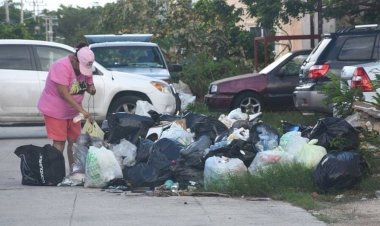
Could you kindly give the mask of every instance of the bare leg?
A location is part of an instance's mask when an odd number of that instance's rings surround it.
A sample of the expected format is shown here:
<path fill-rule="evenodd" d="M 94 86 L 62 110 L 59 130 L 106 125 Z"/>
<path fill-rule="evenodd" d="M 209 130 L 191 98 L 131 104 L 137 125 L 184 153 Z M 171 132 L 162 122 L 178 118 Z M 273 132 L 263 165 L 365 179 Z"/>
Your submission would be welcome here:
<path fill-rule="evenodd" d="M 70 173 L 72 172 L 73 168 L 74 159 L 73 158 L 73 143 L 75 142 L 70 139 L 68 139 L 67 151 L 68 161 L 70 168 Z"/>
<path fill-rule="evenodd" d="M 53 146 L 60 151 L 63 152 L 65 147 L 65 141 L 55 141 L 54 139 L 53 144 Z"/>

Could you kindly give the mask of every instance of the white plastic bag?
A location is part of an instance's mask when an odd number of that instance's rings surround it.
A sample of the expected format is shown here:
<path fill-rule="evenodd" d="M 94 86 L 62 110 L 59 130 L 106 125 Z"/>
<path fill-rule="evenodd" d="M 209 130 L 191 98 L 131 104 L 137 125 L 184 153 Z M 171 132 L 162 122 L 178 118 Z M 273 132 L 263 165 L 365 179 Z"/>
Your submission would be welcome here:
<path fill-rule="evenodd" d="M 133 144 L 127 140 L 123 139 L 121 139 L 119 144 L 113 146 L 112 149 L 116 159 L 121 167 L 122 168 L 124 168 L 124 166 L 130 167 L 135 165 L 136 163 L 136 153 L 137 147 Z"/>
<path fill-rule="evenodd" d="M 292 157 L 287 153 L 283 151 L 277 150 L 269 150 L 271 151 L 266 151 L 258 152 L 251 164 L 248 168 L 249 173 L 252 175 L 257 175 L 258 171 L 263 171 L 267 168 L 273 165 L 278 164 L 288 164 L 292 162 Z"/>
<path fill-rule="evenodd" d="M 148 113 L 151 110 L 157 111 L 154 106 L 147 101 L 138 100 L 136 103 L 136 107 L 135 114 L 137 115 L 151 117 Z"/>
<path fill-rule="evenodd" d="M 196 96 L 190 94 L 184 93 L 179 92 L 178 94 L 181 101 L 181 109 L 184 110 L 186 109 L 188 105 L 194 103 L 196 99 Z"/>
<path fill-rule="evenodd" d="M 234 139 L 238 139 L 242 140 L 247 141 L 249 137 L 249 129 L 240 128 L 238 129 L 235 128 L 233 132 L 228 136 L 227 140 L 230 144 Z"/>
<path fill-rule="evenodd" d="M 112 151 L 107 149 L 104 147 L 98 148 L 90 145 L 86 159 L 85 181 L 84 186 L 87 187 L 101 188 L 107 185 L 108 182 L 116 178 L 123 178 L 122 170 L 115 157 Z"/>
<path fill-rule="evenodd" d="M 160 139 L 165 138 L 166 138 L 177 141 L 182 144 L 186 146 L 193 142 L 193 134 L 184 129 L 183 128 L 180 124 L 178 124 L 175 122 L 173 122 L 169 129 L 163 131 L 161 135 Z"/>
<path fill-rule="evenodd" d="M 228 117 L 229 119 L 238 120 L 247 120 L 248 118 L 248 114 L 242 112 L 241 109 L 242 108 L 237 108 L 233 110 L 228 114 L 227 118 Z"/>
<path fill-rule="evenodd" d="M 309 139 L 301 136 L 301 133 L 297 131 L 290 131 L 281 136 L 279 145 L 283 148 L 283 150 L 293 156 L 294 159 L 299 153 L 303 146 L 309 142 Z"/>
<path fill-rule="evenodd" d="M 243 161 L 237 158 L 229 158 L 222 156 L 223 157 L 212 156 L 214 157 L 208 157 L 205 163 L 204 174 L 204 186 L 206 187 L 216 182 L 219 184 L 227 181 L 230 176 L 242 175 L 247 172 L 247 168 L 244 164 Z"/>

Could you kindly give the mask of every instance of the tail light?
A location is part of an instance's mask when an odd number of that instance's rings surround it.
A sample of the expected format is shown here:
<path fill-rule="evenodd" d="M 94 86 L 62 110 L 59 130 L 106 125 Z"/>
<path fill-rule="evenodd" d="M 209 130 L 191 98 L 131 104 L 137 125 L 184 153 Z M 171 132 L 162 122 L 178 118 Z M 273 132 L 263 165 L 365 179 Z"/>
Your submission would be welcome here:
<path fill-rule="evenodd" d="M 351 85 L 353 87 L 359 88 L 364 92 L 374 91 L 373 90 L 373 86 L 366 72 L 363 68 L 364 67 L 358 67 L 354 72 L 354 74 L 352 78 Z"/>
<path fill-rule="evenodd" d="M 310 79 L 314 79 L 322 77 L 326 75 L 329 69 L 329 65 L 328 64 L 324 64 L 322 65 L 314 65 L 310 67 L 308 76 Z"/>

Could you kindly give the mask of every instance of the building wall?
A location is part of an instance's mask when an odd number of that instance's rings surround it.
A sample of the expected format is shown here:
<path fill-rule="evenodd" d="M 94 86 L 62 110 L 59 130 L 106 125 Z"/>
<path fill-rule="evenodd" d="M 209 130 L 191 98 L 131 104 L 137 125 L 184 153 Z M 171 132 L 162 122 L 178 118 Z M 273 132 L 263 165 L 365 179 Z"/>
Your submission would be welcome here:
<path fill-rule="evenodd" d="M 276 35 L 307 35 L 311 34 L 310 31 L 310 16 L 306 15 L 305 17 L 299 20 L 292 20 L 291 24 L 287 24 L 282 26 L 282 30 L 278 28 Z M 289 51 L 289 50 L 293 50 L 306 49 L 311 48 L 311 40 L 293 40 L 291 41 L 284 41 L 278 42 L 275 49 L 276 55 L 280 55 Z M 251 27 L 257 27 L 255 18 L 250 18 L 247 14 L 241 18 L 244 19 L 238 24 L 243 26 L 246 30 L 250 30 Z M 324 19 L 323 26 L 323 33 L 335 32 L 336 29 L 335 20 L 325 21 Z M 246 6 L 237 0 L 225 0 L 229 5 L 233 5 L 237 8 L 243 8 L 246 13 Z M 318 30 L 317 23 L 317 15 L 314 16 L 315 29 L 314 34 L 317 34 Z M 315 40 L 315 44 L 316 46 L 319 40 Z"/>

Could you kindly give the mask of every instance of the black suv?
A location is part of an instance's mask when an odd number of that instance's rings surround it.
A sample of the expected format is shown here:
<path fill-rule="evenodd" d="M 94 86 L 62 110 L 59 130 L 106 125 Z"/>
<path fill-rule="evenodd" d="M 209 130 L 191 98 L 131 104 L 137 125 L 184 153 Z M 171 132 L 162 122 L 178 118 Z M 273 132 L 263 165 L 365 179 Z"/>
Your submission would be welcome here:
<path fill-rule="evenodd" d="M 380 30 L 378 25 L 361 25 L 350 28 L 347 28 L 338 32 L 324 35 L 320 43 L 316 46 L 300 68 L 300 85 L 296 87 L 293 96 L 295 107 L 303 113 L 312 113 L 316 112 L 327 113 L 332 113 L 332 106 L 327 106 L 323 102 L 325 95 L 319 90 L 322 84 L 329 80 L 326 75 L 330 73 L 340 76 L 342 66 L 359 64 L 378 60 L 380 55 Z"/>

